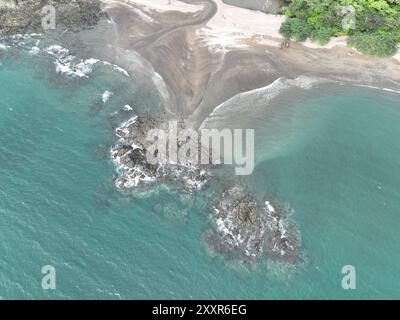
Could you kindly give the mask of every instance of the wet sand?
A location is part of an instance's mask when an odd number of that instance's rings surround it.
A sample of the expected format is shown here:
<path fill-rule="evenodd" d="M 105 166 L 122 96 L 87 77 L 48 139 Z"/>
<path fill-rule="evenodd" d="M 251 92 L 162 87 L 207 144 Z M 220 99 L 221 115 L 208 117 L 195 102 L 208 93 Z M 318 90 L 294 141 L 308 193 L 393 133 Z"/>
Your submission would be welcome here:
<path fill-rule="evenodd" d="M 353 49 L 347 47 L 343 38 L 333 39 L 330 44 L 322 47 L 309 42 L 302 44 L 290 42 L 288 48 L 282 48 L 283 39 L 279 32 L 279 27 L 284 17 L 227 5 L 220 0 L 154 0 L 148 3 L 143 0 L 102 0 L 109 19 L 91 31 L 87 31 L 82 35 L 85 40 L 92 38 L 92 50 L 126 69 L 138 72 L 137 62 L 133 62 L 132 57 L 140 57 L 142 70 L 154 72 L 157 76 L 152 79 L 163 96 L 165 109 L 171 113 L 188 118 L 192 122 L 194 127 L 198 127 L 217 106 L 239 93 L 267 86 L 279 78 L 295 79 L 301 75 L 331 79 L 350 84 L 358 84 L 400 90 L 400 60 L 393 58 L 377 58 L 360 55 Z"/>

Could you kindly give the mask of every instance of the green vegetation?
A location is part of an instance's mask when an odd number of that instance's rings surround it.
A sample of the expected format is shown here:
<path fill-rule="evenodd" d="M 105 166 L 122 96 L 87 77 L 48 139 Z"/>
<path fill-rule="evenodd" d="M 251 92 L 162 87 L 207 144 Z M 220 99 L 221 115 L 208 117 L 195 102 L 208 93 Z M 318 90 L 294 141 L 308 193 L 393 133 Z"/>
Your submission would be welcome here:
<path fill-rule="evenodd" d="M 280 32 L 287 38 L 291 38 L 297 41 L 304 41 L 308 38 L 321 44 L 326 44 L 332 36 L 349 35 L 348 44 L 354 47 L 361 52 L 367 54 L 381 56 L 390 56 L 396 53 L 400 40 L 400 0 L 292 0 L 287 6 L 283 8 L 283 13 L 289 18 L 282 24 Z"/>

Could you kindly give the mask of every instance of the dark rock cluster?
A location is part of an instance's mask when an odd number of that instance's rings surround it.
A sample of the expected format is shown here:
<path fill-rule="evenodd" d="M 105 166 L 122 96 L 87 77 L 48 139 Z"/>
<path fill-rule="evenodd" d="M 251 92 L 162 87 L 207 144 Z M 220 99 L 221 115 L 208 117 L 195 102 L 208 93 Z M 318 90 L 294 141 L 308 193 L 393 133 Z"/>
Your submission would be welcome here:
<path fill-rule="evenodd" d="M 104 14 L 101 7 L 101 2 L 98 0 L 78 0 L 74 1 L 66 0 L 55 0 L 51 1 L 43 0 L 0 0 L 0 36 L 4 36 L 16 34 L 31 33 L 40 33 L 44 32 L 42 25 L 42 19 L 45 15 L 41 12 L 43 8 L 48 5 L 54 6 L 56 11 L 56 29 L 64 31 L 64 30 L 77 31 L 84 27 L 94 26 Z"/>
<path fill-rule="evenodd" d="M 146 187 L 156 183 L 163 183 L 173 186 L 178 186 L 184 191 L 190 193 L 200 189 L 210 180 L 210 176 L 207 170 L 200 165 L 196 164 L 189 164 L 183 165 L 179 163 L 174 164 L 162 161 L 155 163 L 150 163 L 147 158 L 148 147 L 153 143 L 147 140 L 147 135 L 150 130 L 155 129 L 163 129 L 167 130 L 165 122 L 161 120 L 163 115 L 149 114 L 145 114 L 140 116 L 134 117 L 129 120 L 116 129 L 116 135 L 120 138 L 116 145 L 111 149 L 111 155 L 112 159 L 116 165 L 119 175 L 115 183 L 118 188 L 123 189 Z M 182 119 L 179 123 L 178 131 L 187 127 Z M 173 143 L 172 140 L 167 143 Z M 179 148 L 179 143 L 176 141 Z"/>
<path fill-rule="evenodd" d="M 228 183 L 223 185 L 212 197 L 209 202 L 211 226 L 203 235 L 204 240 L 215 253 L 233 259 L 251 263 L 257 262 L 265 258 L 292 265 L 296 264 L 301 257 L 300 245 L 301 245 L 300 233 L 291 218 L 291 208 L 283 205 L 273 197 L 261 199 L 244 184 L 239 183 L 234 179 Z M 121 189 L 139 189 L 161 183 L 179 189 L 188 195 L 200 189 L 212 179 L 219 185 L 217 176 L 211 175 L 210 168 L 195 164 L 185 165 L 160 162 L 153 164 L 148 162 L 146 155 L 150 142 L 146 140 L 149 129 L 167 129 L 166 114 L 145 114 L 130 119 L 115 130 L 119 140 L 111 150 L 111 156 L 118 170 L 118 176 L 115 182 L 116 186 Z M 178 126 L 178 131 L 187 128 L 185 121 L 181 119 Z"/>
<path fill-rule="evenodd" d="M 295 264 L 300 258 L 300 235 L 295 225 L 290 219 L 290 208 L 286 208 L 278 203 L 277 199 L 271 199 L 263 201 L 259 200 L 256 195 L 245 188 L 241 186 L 235 186 L 226 189 L 221 192 L 217 192 L 211 202 L 210 212 L 211 228 L 205 232 L 203 236 L 205 241 L 216 253 L 221 254 L 229 258 L 236 259 L 250 263 L 256 262 L 263 258 L 269 258 L 281 262 L 289 264 Z"/>

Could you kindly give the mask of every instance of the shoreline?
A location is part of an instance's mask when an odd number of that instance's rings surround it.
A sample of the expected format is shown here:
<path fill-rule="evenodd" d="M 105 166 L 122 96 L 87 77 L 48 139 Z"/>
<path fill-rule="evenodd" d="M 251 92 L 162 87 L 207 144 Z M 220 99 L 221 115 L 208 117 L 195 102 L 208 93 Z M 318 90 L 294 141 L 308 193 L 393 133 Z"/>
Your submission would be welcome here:
<path fill-rule="evenodd" d="M 117 55 L 118 64 L 125 68 L 129 68 L 125 53 L 136 52 L 150 65 L 163 81 L 169 96 L 165 104 L 165 109 L 174 114 L 188 118 L 197 128 L 214 109 L 238 94 L 267 86 L 280 78 L 295 79 L 301 76 L 317 77 L 349 84 L 384 88 L 396 91 L 400 90 L 400 82 L 396 81 L 400 76 L 400 52 L 395 58 L 380 58 L 365 56 L 346 46 L 345 37 L 333 39 L 324 47 L 311 42 L 299 43 L 290 42 L 290 48 L 280 49 L 284 38 L 279 33 L 279 27 L 285 17 L 227 5 L 220 0 L 186 0 L 178 1 L 156 0 L 146 5 L 143 0 L 103 0 L 104 8 L 114 28 L 113 36 L 104 38 L 102 47 L 114 47 L 114 52 L 122 50 L 124 54 Z"/>
<path fill-rule="evenodd" d="M 103 13 L 99 22 L 93 28 L 84 28 L 76 32 L 51 32 L 49 37 L 84 59 L 92 56 L 100 61 L 108 61 L 131 74 L 145 86 L 151 85 L 158 93 L 163 103 L 163 109 L 171 115 L 183 117 L 195 128 L 199 128 L 209 115 L 222 105 L 239 94 L 271 86 L 279 79 L 295 80 L 301 77 L 318 78 L 343 84 L 374 88 L 390 91 L 400 92 L 400 51 L 392 58 L 381 58 L 362 55 L 346 45 L 346 37 L 333 38 L 329 43 L 323 46 L 307 41 L 303 43 L 287 42 L 278 31 L 285 16 L 269 14 L 226 4 L 223 0 L 155 0 L 150 3 L 144 0 L 101 0 Z M 286 41 L 289 47 L 281 45 Z"/>

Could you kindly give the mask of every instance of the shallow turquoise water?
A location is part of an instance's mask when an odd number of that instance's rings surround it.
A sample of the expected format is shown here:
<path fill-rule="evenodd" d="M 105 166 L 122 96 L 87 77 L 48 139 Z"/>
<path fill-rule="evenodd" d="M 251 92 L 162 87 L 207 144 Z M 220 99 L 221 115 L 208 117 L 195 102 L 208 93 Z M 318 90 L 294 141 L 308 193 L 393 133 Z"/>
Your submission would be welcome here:
<path fill-rule="evenodd" d="M 217 298 L 236 299 L 293 298 L 400 298 L 400 253 L 398 249 L 400 222 L 400 145 L 397 140 L 400 135 L 400 112 L 399 95 L 366 89 L 330 88 L 326 90 L 313 90 L 295 104 L 291 116 L 291 131 L 300 134 L 282 138 L 283 149 L 272 157 L 261 158 L 253 175 L 246 179 L 261 192 L 274 192 L 295 209 L 295 219 L 301 229 L 305 262 L 293 271 L 268 263 L 249 270 L 240 265 L 211 257 L 201 242 L 201 235 L 207 226 L 205 194 L 199 195 L 192 207 L 186 208 L 171 192 L 161 191 L 145 199 L 129 198 L 118 193 L 108 179 L 115 172 L 112 163 L 95 155 L 98 144 L 110 144 L 112 132 L 107 116 L 128 102 L 140 108 L 157 107 L 158 99 L 136 91 L 135 83 L 106 70 L 97 70 L 88 80 L 69 81 L 55 74 L 51 62 L 43 58 L 21 57 L 1 60 L 0 77 L 0 298 Z M 341 267 L 348 264 L 355 265 L 357 272 L 357 289 L 349 292 L 341 288 Z M 57 269 L 57 290 L 47 291 L 41 289 L 41 268 L 49 263 Z M 91 112 L 105 90 L 114 91 L 114 96 L 97 114 Z M 158 213 L 157 204 L 162 204 L 165 213 Z"/>

